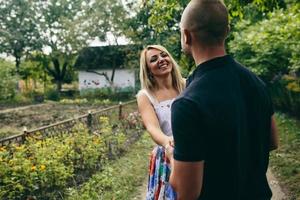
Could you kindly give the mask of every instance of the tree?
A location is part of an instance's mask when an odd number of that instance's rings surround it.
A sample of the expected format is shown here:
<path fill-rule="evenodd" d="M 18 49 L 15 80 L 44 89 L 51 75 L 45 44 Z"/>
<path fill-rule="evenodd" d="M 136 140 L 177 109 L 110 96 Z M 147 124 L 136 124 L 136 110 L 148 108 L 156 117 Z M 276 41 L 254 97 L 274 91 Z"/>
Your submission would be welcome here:
<path fill-rule="evenodd" d="M 170 53 L 174 56 L 176 60 L 181 60 L 181 66 L 192 62 L 191 59 L 181 54 L 181 48 L 179 27 L 179 23 L 180 17 L 186 1 L 171 1 L 167 3 L 162 1 L 142 1 L 144 3 L 130 10 L 134 10 L 136 14 L 132 15 L 130 19 L 126 22 L 127 27 L 124 31 L 127 37 L 131 39 L 135 44 L 139 44 L 141 46 L 145 46 L 151 44 L 161 44 L 167 48 Z M 188 71 L 184 69 L 184 74 L 187 75 Z"/>
<path fill-rule="evenodd" d="M 68 69 L 72 69 L 74 65 L 79 51 L 88 45 L 88 43 L 96 37 L 105 40 L 108 32 L 115 33 L 117 38 L 119 35 L 117 23 L 121 23 L 115 21 L 116 17 L 113 17 L 112 12 L 117 12 L 117 10 L 122 8 L 119 0 L 110 1 L 100 0 L 49 0 L 45 2 L 43 1 L 38 4 L 38 9 L 41 13 L 39 29 L 44 47 L 49 48 L 49 53 L 39 57 L 40 61 L 43 62 L 46 70 L 53 79 L 57 86 L 57 90 L 60 92 L 64 78 L 68 72 Z M 120 13 L 122 11 L 118 11 L 118 15 L 123 19 Z M 48 63 L 44 61 L 48 59 Z"/>
<path fill-rule="evenodd" d="M 299 51 L 300 45 L 299 40 L 300 42 L 300 15 L 299 13 L 300 3 L 290 7 L 286 10 L 280 9 L 269 14 L 268 18 L 261 21 L 259 23 L 253 24 L 247 20 L 240 21 L 237 26 L 238 31 L 233 33 L 234 39 L 229 42 L 230 52 L 234 54 L 237 59 L 241 61 L 247 66 L 248 66 L 265 80 L 269 82 L 275 78 L 276 76 L 291 73 L 300 74 L 300 55 Z"/>
<path fill-rule="evenodd" d="M 137 15 L 132 16 L 132 21 L 128 25 L 129 27 L 128 36 L 134 40 L 141 40 L 144 44 L 155 43 L 163 44 L 176 58 L 180 60 L 181 66 L 186 75 L 194 66 L 192 61 L 181 53 L 179 23 L 183 10 L 190 0 L 167 0 L 169 1 L 160 0 L 151 1 L 143 1 L 140 10 L 137 11 Z M 278 7 L 284 6 L 284 0 L 250 0 L 246 1 L 232 0 L 224 0 L 229 10 L 231 22 L 234 23 L 244 17 L 244 13 L 246 12 L 250 13 L 251 9 L 247 6 L 251 6 L 263 17 L 263 13 L 267 13 Z M 251 18 L 253 15 L 248 14 Z M 233 30 L 234 26 L 232 26 Z"/>
<path fill-rule="evenodd" d="M 57 90 L 60 91 L 65 76 L 68 68 L 73 65 L 76 57 L 76 54 L 82 47 L 87 45 L 87 42 L 90 37 L 89 32 L 88 13 L 91 8 L 91 1 L 76 0 L 72 1 L 66 0 L 49 0 L 47 1 L 41 1 L 37 3 L 37 8 L 39 11 L 40 20 L 39 21 L 38 28 L 44 48 L 46 48 L 48 52 L 44 51 L 43 54 L 37 57 L 37 61 L 42 62 L 46 71 L 53 79 L 57 86 Z"/>
<path fill-rule="evenodd" d="M 96 36 L 104 41 L 107 41 L 107 37 L 108 35 L 113 36 L 114 40 L 108 44 L 113 45 L 119 45 L 118 40 L 119 37 L 124 36 L 123 32 L 124 26 L 124 22 L 127 20 L 128 14 L 124 7 L 124 6 L 121 0 L 112 0 L 108 1 L 102 0 L 97 0 L 96 6 L 94 6 L 94 10 L 95 15 L 93 15 L 95 21 L 97 22 L 94 27 L 96 30 L 94 31 Z"/>
<path fill-rule="evenodd" d="M 36 2 L 32 0 L 30 1 L 8 0 L 1 0 L 0 9 L 0 52 L 3 52 L 15 57 L 15 62 L 17 73 L 19 73 L 21 59 L 24 55 L 33 50 L 40 49 L 41 47 L 41 43 L 39 39 L 40 38 L 40 34 L 37 29 L 37 17 Z"/>
<path fill-rule="evenodd" d="M 237 18 L 242 18 L 244 17 L 245 9 L 249 5 L 256 10 L 260 11 L 260 13 L 267 13 L 271 12 L 275 9 L 279 8 L 280 7 L 285 7 L 285 1 L 283 0 L 248 0 L 244 1 L 236 0 L 225 0 L 225 4 L 226 4 L 229 10 L 230 17 L 232 18 L 239 17 Z"/>
<path fill-rule="evenodd" d="M 84 65 L 85 67 L 80 69 L 84 69 L 88 72 L 91 72 L 104 77 L 113 88 L 114 86 L 115 69 L 125 62 L 125 57 L 128 57 L 123 54 L 130 54 L 127 49 L 131 47 L 130 45 L 125 47 L 119 44 L 118 39 L 124 35 L 124 22 L 127 20 L 128 14 L 121 0 L 113 0 L 109 1 L 101 0 L 97 0 L 92 9 L 93 13 L 90 17 L 92 24 L 93 29 L 91 32 L 92 35 L 102 41 L 107 41 L 109 46 L 105 47 L 95 48 L 86 48 L 82 50 L 81 55 L 77 60 L 76 65 Z M 112 71 L 110 78 L 107 73 L 100 73 L 94 70 L 95 68 L 90 69 L 90 67 L 94 67 L 98 68 L 101 64 L 105 64 L 109 63 Z M 92 66 L 88 66 L 86 65 L 92 61 L 98 61 L 95 67 L 92 62 Z M 113 38 L 113 40 L 109 40 L 108 37 Z M 84 59 L 89 58 L 86 60 Z"/>

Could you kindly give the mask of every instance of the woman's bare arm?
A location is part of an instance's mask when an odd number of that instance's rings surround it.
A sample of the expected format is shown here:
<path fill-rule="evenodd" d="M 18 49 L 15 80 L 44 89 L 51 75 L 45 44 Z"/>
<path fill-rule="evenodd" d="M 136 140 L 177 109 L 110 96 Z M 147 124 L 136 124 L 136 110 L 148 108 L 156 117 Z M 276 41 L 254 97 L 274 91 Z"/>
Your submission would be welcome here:
<path fill-rule="evenodd" d="M 157 143 L 158 145 L 167 146 L 165 145 L 171 142 L 169 141 L 173 139 L 163 133 L 160 127 L 159 122 L 153 107 L 147 96 L 145 94 L 141 94 L 137 96 L 137 98 L 138 108 L 142 118 L 143 123 L 147 130 L 150 134 L 155 143 Z"/>

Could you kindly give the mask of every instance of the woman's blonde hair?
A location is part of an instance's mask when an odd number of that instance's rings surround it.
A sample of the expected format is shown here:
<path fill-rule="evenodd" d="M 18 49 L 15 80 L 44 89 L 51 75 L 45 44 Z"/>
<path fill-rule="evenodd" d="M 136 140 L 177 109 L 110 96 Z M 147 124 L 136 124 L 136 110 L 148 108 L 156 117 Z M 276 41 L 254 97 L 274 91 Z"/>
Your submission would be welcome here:
<path fill-rule="evenodd" d="M 149 91 L 153 91 L 156 86 L 157 86 L 154 78 L 151 77 L 150 72 L 150 71 L 147 65 L 146 54 L 148 50 L 152 49 L 156 49 L 164 52 L 167 53 L 173 65 L 171 73 L 172 79 L 172 84 L 173 86 L 179 93 L 182 92 L 185 86 L 185 82 L 181 75 L 178 64 L 176 62 L 172 56 L 167 50 L 167 49 L 160 45 L 149 45 L 143 50 L 142 50 L 140 58 L 140 74 L 141 88 Z"/>

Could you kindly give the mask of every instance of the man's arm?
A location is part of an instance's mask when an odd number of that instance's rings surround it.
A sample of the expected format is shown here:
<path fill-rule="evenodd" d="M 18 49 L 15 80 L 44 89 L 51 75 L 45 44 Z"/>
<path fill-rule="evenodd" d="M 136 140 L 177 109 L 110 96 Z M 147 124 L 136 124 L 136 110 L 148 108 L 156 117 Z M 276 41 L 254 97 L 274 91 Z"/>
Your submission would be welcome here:
<path fill-rule="evenodd" d="M 172 187 L 173 187 L 177 194 L 177 200 L 196 200 L 200 195 L 202 187 L 204 161 L 196 162 L 185 162 L 174 160 L 173 160 L 171 164 L 172 165 L 172 169 L 169 181 Z"/>
<path fill-rule="evenodd" d="M 279 145 L 279 139 L 278 130 L 276 124 L 274 115 L 272 115 L 271 120 L 271 127 L 270 142 L 270 151 L 277 149 Z"/>
<path fill-rule="evenodd" d="M 200 195 L 202 188 L 204 169 L 204 163 L 206 151 L 205 138 L 206 128 L 207 126 L 204 121 L 204 117 L 201 113 L 196 104 L 190 100 L 182 98 L 175 101 L 172 105 L 172 115 L 171 119 L 173 135 L 175 144 L 174 153 L 174 159 L 171 157 L 171 173 L 169 182 L 176 192 L 178 200 L 196 200 Z"/>

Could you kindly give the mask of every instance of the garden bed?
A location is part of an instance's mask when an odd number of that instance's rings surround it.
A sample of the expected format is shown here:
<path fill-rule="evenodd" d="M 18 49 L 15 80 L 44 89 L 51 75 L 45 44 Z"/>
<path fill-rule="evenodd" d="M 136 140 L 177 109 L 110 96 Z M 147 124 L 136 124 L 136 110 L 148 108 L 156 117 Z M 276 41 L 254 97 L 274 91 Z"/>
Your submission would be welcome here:
<path fill-rule="evenodd" d="M 0 112 L 0 139 L 8 136 L 22 133 L 25 126 L 29 130 L 35 128 L 48 125 L 57 122 L 78 116 L 84 114 L 88 113 L 89 109 L 90 111 L 97 110 L 113 105 L 111 102 L 102 103 L 100 102 L 95 104 L 87 102 L 63 102 L 59 103 L 50 103 L 39 105 L 34 106 L 30 106 L 25 109 L 14 109 L 9 112 Z"/>
<path fill-rule="evenodd" d="M 130 149 L 133 144 L 140 138 L 142 131 L 140 120 L 132 120 L 132 117 L 129 115 L 121 121 L 123 122 L 113 126 L 108 117 L 100 117 L 100 128 L 98 134 L 91 134 L 85 125 L 80 123 L 75 128 L 71 134 L 65 134 L 40 140 L 37 136 L 27 138 L 26 144 L 18 145 L 14 144 L 4 147 L 0 147 L 0 199 L 59 199 L 68 194 L 68 187 L 73 187 L 83 183 L 93 174 L 104 170 L 107 162 L 114 162 L 113 160 L 121 156 Z"/>

